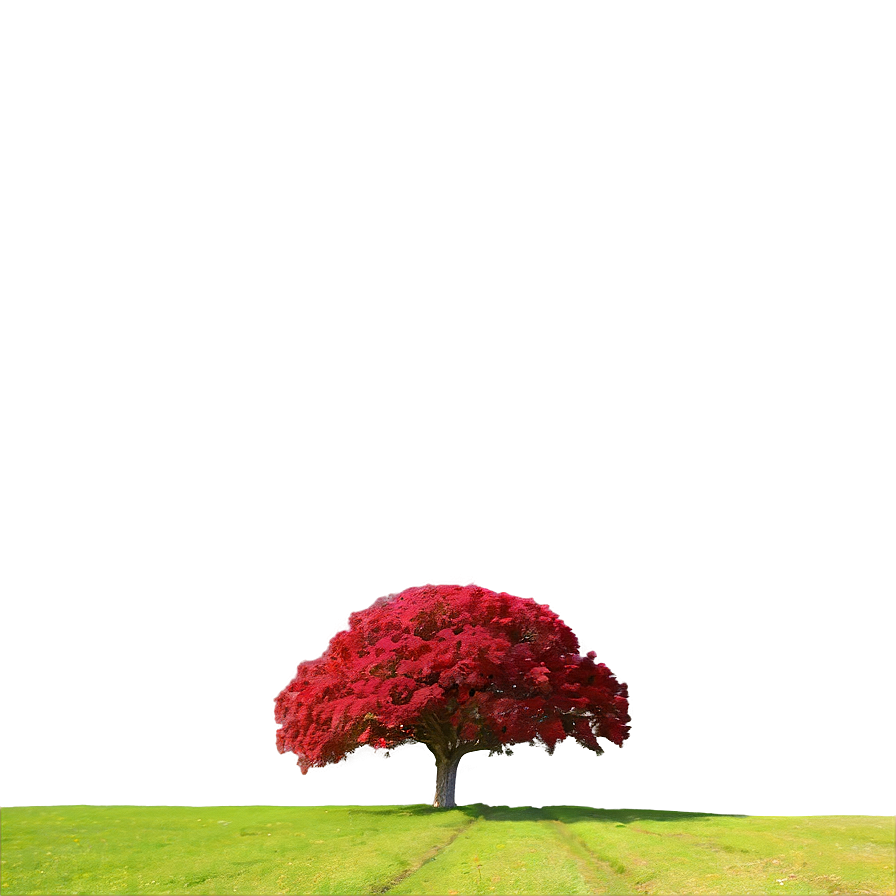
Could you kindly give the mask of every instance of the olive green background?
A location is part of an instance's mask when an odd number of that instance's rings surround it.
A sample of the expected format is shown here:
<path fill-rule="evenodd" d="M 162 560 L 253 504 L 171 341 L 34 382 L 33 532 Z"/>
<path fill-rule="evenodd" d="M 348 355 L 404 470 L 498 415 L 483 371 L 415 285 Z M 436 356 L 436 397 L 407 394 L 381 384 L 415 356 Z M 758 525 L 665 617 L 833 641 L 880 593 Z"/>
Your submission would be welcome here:
<path fill-rule="evenodd" d="M 462 769 L 460 800 L 691 806 L 773 812 L 893 811 L 893 368 L 894 4 L 887 2 L 819 3 L 67 3 L 6 1 L 2 14 L 3 116 L 3 802 L 393 802 L 426 800 L 433 772 L 415 745 L 303 777 L 274 747 L 273 699 L 300 661 L 318 655 L 349 615 L 381 594 L 424 581 L 472 581 L 547 601 L 631 684 L 634 732 L 628 745 L 599 759 L 569 745 L 550 758 L 524 750 L 511 761 L 471 756 Z"/>

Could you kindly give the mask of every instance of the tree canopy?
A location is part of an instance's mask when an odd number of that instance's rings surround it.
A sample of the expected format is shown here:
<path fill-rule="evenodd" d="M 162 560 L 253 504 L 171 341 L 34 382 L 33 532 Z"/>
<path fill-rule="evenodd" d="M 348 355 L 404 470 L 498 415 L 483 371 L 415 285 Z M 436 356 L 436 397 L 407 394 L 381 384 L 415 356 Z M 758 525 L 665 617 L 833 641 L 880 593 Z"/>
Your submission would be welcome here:
<path fill-rule="evenodd" d="M 592 652 L 580 657 L 577 637 L 547 605 L 475 586 L 425 585 L 379 598 L 368 608 L 350 615 L 349 629 L 335 634 L 321 658 L 300 663 L 293 679 L 274 700 L 278 751 L 295 753 L 302 772 L 340 761 L 362 744 L 386 750 L 411 742 L 424 743 L 435 756 L 437 771 L 436 806 L 453 806 L 457 763 L 465 753 L 482 750 L 500 754 L 517 742 L 541 743 L 552 754 L 557 743 L 569 736 L 598 755 L 603 752 L 598 737 L 620 746 L 629 734 L 627 689 Z"/>

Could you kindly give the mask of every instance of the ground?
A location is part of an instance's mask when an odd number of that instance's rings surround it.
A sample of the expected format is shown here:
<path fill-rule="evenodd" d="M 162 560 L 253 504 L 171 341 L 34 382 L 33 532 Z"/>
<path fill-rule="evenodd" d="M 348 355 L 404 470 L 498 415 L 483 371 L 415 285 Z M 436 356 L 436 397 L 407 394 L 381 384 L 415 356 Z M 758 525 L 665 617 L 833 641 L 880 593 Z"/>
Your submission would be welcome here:
<path fill-rule="evenodd" d="M 44 807 L 3 809 L 0 818 L 2 846 L 2 894 L 49 893 L 226 893 L 563 894 L 596 893 L 781 894 L 894 893 L 895 819 L 861 816 L 757 817 L 577 807 L 514 808 L 474 805 L 446 811 L 425 806 L 233 807 Z"/>

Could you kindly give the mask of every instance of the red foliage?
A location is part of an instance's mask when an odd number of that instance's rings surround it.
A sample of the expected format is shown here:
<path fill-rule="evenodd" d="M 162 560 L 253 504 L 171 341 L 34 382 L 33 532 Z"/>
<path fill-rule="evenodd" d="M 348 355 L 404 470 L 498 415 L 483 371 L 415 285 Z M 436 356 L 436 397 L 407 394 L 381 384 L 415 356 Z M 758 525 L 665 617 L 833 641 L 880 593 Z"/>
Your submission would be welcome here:
<path fill-rule="evenodd" d="M 551 754 L 558 742 L 569 736 L 600 755 L 599 736 L 621 746 L 629 732 L 627 689 L 592 652 L 580 657 L 576 635 L 546 606 L 504 593 L 496 593 L 477 586 L 427 585 L 378 599 L 370 608 L 350 615 L 350 628 L 335 635 L 321 658 L 300 664 L 294 678 L 275 700 L 278 751 L 296 753 L 302 771 L 340 761 L 361 744 L 390 749 L 416 740 L 447 754 L 485 749 L 495 753 L 516 742 L 541 742 Z"/>

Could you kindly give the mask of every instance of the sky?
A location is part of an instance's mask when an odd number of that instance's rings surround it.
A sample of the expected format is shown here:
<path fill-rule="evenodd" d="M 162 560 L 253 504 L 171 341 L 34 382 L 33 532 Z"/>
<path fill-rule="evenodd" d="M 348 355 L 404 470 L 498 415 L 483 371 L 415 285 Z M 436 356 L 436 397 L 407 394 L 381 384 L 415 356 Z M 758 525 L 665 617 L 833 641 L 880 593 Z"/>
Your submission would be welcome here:
<path fill-rule="evenodd" d="M 630 689 L 631 738 L 599 757 L 567 741 L 554 754 L 522 744 L 512 757 L 465 756 L 457 778 L 458 803 L 569 805 L 753 814 L 895 814 L 893 683 L 896 325 L 893 5 L 883 3 L 609 4 L 459 3 L 447 4 L 7 3 L 0 13 L 0 229 L 0 382 L 1 804 L 281 805 L 430 803 L 436 782 L 432 756 L 419 744 L 384 755 L 365 746 L 341 763 L 301 775 L 293 756 L 276 752 L 273 702 L 301 661 L 318 657 L 353 612 L 412 585 L 471 583 L 547 603 Z"/>

